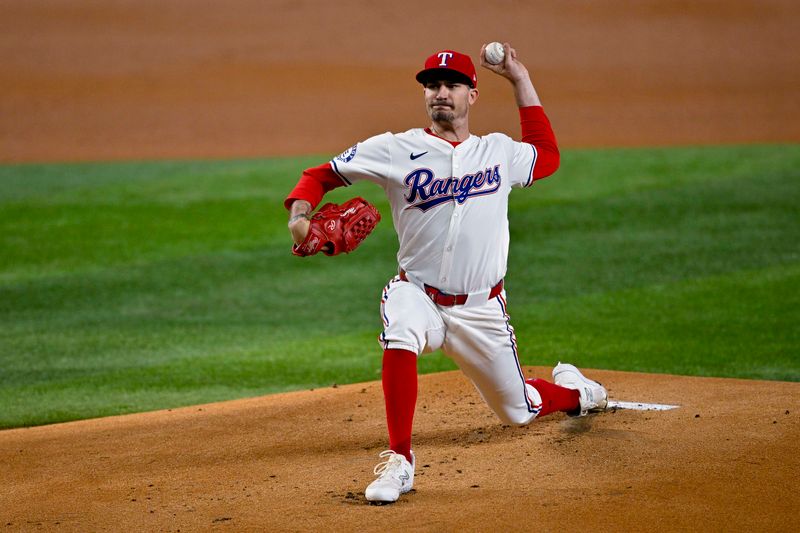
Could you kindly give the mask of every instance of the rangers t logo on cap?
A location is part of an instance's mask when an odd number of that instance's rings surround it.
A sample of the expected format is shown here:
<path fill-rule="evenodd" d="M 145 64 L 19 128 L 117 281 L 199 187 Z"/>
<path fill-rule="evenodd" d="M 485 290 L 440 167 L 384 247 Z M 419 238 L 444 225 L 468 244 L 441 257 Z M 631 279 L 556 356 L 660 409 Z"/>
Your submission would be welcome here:
<path fill-rule="evenodd" d="M 476 70 L 472 61 L 468 55 L 451 50 L 443 50 L 433 54 L 426 59 L 423 70 L 416 74 L 416 80 L 423 84 L 437 76 L 446 79 L 452 79 L 457 80 L 466 84 L 473 88 L 477 88 L 477 81 Z"/>

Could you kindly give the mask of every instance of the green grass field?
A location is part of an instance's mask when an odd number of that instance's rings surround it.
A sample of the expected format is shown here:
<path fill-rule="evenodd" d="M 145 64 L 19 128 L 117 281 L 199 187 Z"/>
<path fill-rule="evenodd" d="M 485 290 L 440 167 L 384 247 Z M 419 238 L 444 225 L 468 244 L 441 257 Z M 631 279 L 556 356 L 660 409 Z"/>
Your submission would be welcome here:
<path fill-rule="evenodd" d="M 304 168 L 327 159 L 318 158 L 217 162 L 167 162 L 0 166 L 0 427 L 32 425 L 378 379 L 382 357 L 376 337 L 381 327 L 378 311 L 380 290 L 395 270 L 396 240 L 381 189 L 366 183 L 332 193 L 332 202 L 361 195 L 375 202 L 385 216 L 375 234 L 350 256 L 300 258 L 291 256 L 282 200 Z M 506 288 L 523 364 L 551 365 L 561 359 L 586 367 L 697 375 L 800 381 L 800 145 L 565 151 L 559 174 L 511 195 L 512 244 Z M 441 353 L 421 359 L 423 373 L 455 368 Z"/>

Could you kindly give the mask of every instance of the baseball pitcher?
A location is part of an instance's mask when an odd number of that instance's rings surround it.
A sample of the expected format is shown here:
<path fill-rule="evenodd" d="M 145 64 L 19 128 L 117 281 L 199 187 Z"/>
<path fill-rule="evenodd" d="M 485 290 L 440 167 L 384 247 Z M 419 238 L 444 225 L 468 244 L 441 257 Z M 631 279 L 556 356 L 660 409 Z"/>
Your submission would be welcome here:
<path fill-rule="evenodd" d="M 508 195 L 554 173 L 559 165 L 559 152 L 553 131 L 525 66 L 507 42 L 487 57 L 486 44 L 480 50 L 481 66 L 510 81 L 520 114 L 521 142 L 500 133 L 479 136 L 469 133 L 469 112 L 479 96 L 476 71 L 470 56 L 451 50 L 441 50 L 428 57 L 415 79 L 421 84 L 430 126 L 397 133 L 384 133 L 359 142 L 327 163 L 306 170 L 284 203 L 290 212 L 289 225 L 296 255 L 347 253 L 359 245 L 381 218 L 376 209 L 359 197 L 342 206 L 327 205 L 311 215 L 327 191 L 365 179 L 382 187 L 390 201 L 392 222 L 399 238 L 398 272 L 382 290 L 380 312 L 383 328 L 379 338 L 383 352 L 382 380 L 390 448 L 380 454 L 382 462 L 375 467 L 376 478 L 365 490 L 366 499 L 378 503 L 391 503 L 413 488 L 415 464 L 411 435 L 417 395 L 417 356 L 439 349 L 455 361 L 499 419 L 508 424 L 523 425 L 556 410 L 575 417 L 606 408 L 607 392 L 600 384 L 585 377 L 575 366 L 559 363 L 552 372 L 553 382 L 525 378 L 519 363 L 516 338 L 508 316 L 503 279 L 506 273 L 509 236 L 507 212 Z"/>

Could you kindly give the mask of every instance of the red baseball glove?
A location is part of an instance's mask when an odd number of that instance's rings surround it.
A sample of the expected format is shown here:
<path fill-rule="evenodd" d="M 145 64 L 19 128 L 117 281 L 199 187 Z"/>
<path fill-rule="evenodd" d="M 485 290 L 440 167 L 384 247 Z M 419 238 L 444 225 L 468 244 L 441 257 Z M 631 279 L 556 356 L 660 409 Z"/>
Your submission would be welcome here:
<path fill-rule="evenodd" d="M 299 256 L 308 256 L 317 254 L 321 251 L 325 254 L 331 256 L 343 253 L 349 253 L 357 248 L 361 243 L 373 230 L 382 217 L 376 208 L 361 197 L 356 197 L 340 205 L 328 203 L 319 209 L 310 219 L 310 226 L 309 231 L 304 241 L 298 245 L 293 245 L 292 254 Z"/>

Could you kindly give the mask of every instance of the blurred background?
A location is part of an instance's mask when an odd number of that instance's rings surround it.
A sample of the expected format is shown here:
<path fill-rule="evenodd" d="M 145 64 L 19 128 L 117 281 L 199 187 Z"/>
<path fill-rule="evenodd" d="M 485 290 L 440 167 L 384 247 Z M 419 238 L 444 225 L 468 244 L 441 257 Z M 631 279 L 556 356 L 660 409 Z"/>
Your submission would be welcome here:
<path fill-rule="evenodd" d="M 415 74 L 430 53 L 452 47 L 477 58 L 481 44 L 495 40 L 511 42 L 530 71 L 563 147 L 785 142 L 800 141 L 800 3 L 793 0 L 573 0 L 557 2 L 508 0 L 437 3 L 412 0 L 406 2 L 279 0 L 3 0 L 0 4 L 0 160 L 7 162 L 174 158 L 227 158 L 338 152 L 369 135 L 425 125 L 426 119 Z M 472 115 L 473 132 L 503 131 L 516 135 L 518 123 L 508 83 L 485 71 L 479 73 L 480 100 Z"/>

